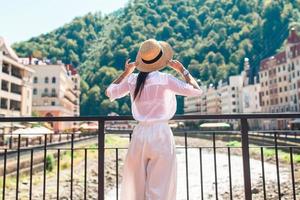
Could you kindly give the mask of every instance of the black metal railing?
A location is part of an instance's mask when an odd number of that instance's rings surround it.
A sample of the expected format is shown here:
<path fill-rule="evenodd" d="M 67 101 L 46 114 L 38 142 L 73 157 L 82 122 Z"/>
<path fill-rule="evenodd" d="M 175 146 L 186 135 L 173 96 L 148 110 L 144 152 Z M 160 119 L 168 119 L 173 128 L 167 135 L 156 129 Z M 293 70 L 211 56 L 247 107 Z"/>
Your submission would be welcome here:
<path fill-rule="evenodd" d="M 184 166 L 184 179 L 185 191 L 178 191 L 187 199 L 208 199 L 208 197 L 216 199 L 244 199 L 249 200 L 253 197 L 260 199 L 293 199 L 300 198 L 299 190 L 300 174 L 297 174 L 300 161 L 299 157 L 300 147 L 299 130 L 270 130 L 252 129 L 249 125 L 252 120 L 277 119 L 293 119 L 300 117 L 300 113 L 254 114 L 218 115 L 187 115 L 175 116 L 172 120 L 187 123 L 184 127 L 173 128 L 174 135 L 179 139 L 177 148 L 184 156 L 178 159 Z M 0 123 L 26 123 L 30 122 L 47 123 L 56 123 L 93 122 L 97 123 L 97 128 L 86 131 L 74 128 L 62 133 L 47 134 L 36 136 L 39 142 L 33 142 L 23 138 L 30 134 L 12 134 L 11 130 L 2 134 L 0 154 L 0 177 L 2 177 L 0 198 L 5 199 L 19 199 L 25 192 L 28 199 L 45 199 L 54 198 L 59 199 L 62 194 L 68 194 L 70 199 L 89 199 L 91 194 L 88 188 L 95 187 L 93 195 L 97 195 L 97 199 L 104 200 L 108 182 L 105 163 L 105 159 L 113 159 L 115 173 L 113 182 L 115 193 L 114 199 L 119 199 L 119 187 L 122 162 L 120 153 L 127 150 L 127 146 L 106 146 L 105 140 L 107 135 L 117 135 L 122 138 L 128 134 L 128 143 L 131 139 L 131 130 L 117 130 L 109 128 L 111 122 L 124 121 L 133 121 L 132 116 L 100 116 L 98 117 L 56 117 L 0 118 Z M 230 120 L 236 121 L 238 129 L 232 130 L 203 130 L 188 124 L 201 121 Z M 97 167 L 95 171 L 88 170 L 94 163 L 89 163 L 89 155 L 96 152 Z M 68 185 L 62 186 L 62 175 L 66 169 L 70 172 Z M 242 170 L 242 184 L 236 185 L 236 175 L 238 170 Z M 76 169 L 78 156 L 83 167 L 83 173 L 79 175 Z M 27 177 L 26 185 L 26 190 L 21 190 L 20 180 Z M 194 179 L 196 166 L 198 164 L 197 173 L 199 180 L 196 185 Z M 42 179 L 40 184 L 35 185 L 33 179 L 37 176 Z M 70 159 L 70 166 L 65 167 L 62 162 Z M 114 151 L 114 156 L 105 154 L 106 151 Z M 265 153 L 270 150 L 275 152 L 271 156 Z M 256 162 L 255 169 L 251 168 L 251 162 Z M 54 184 L 56 186 L 55 193 L 51 190 Z M 269 180 L 268 174 L 272 174 L 273 180 Z M 55 162 L 48 156 L 53 155 Z M 286 160 L 281 159 L 282 155 L 286 156 Z M 49 168 L 56 173 L 49 173 Z M 39 191 L 41 196 L 35 196 Z M 79 176 L 76 181 L 74 175 Z M 69 153 L 69 157 L 63 156 Z M 199 140 L 199 143 L 192 143 Z M 194 188 L 198 188 L 195 193 Z M 256 176 L 259 177 L 253 181 Z"/>

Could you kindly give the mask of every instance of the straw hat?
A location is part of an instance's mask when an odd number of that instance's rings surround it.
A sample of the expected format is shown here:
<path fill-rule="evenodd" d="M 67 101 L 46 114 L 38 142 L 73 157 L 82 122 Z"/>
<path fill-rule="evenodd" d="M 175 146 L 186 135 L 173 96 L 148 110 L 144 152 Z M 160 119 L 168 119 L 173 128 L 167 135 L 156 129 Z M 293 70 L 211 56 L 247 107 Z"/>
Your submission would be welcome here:
<path fill-rule="evenodd" d="M 136 68 L 140 71 L 145 72 L 149 72 L 162 69 L 163 68 L 167 65 L 168 61 L 172 59 L 173 55 L 173 51 L 171 47 L 168 43 L 161 41 L 157 41 L 154 39 L 151 39 L 144 41 L 141 45 L 136 58 Z"/>

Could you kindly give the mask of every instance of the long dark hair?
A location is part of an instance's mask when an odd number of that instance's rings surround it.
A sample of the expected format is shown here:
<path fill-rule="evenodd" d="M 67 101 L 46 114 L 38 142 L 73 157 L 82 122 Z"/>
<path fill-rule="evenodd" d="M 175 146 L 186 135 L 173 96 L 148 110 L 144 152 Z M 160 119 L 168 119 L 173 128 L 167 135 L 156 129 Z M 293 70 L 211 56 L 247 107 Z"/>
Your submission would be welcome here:
<path fill-rule="evenodd" d="M 139 98 L 140 97 L 146 81 L 147 75 L 148 77 L 149 72 L 139 72 L 136 83 L 136 85 L 134 93 L 134 101 L 138 95 Z"/>

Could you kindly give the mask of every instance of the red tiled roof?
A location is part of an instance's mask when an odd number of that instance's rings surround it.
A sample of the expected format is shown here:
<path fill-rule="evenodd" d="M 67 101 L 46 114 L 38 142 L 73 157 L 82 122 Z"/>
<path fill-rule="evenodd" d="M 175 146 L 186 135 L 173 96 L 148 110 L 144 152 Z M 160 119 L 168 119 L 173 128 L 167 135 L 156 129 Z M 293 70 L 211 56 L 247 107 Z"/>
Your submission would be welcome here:
<path fill-rule="evenodd" d="M 265 70 L 269 68 L 271 66 L 273 67 L 274 66 L 285 63 L 286 61 L 286 55 L 285 51 L 278 53 L 274 56 L 270 57 L 267 58 L 262 60 L 260 63 L 260 71 Z M 270 62 L 274 62 L 273 58 L 274 60 L 275 58 L 275 63 L 277 64 L 273 65 L 275 64 L 272 65 L 270 63 Z"/>
<path fill-rule="evenodd" d="M 285 51 L 278 53 L 271 57 L 263 59 L 260 63 L 260 71 L 268 69 L 270 67 L 276 66 L 276 65 L 281 64 L 286 62 L 286 52 Z M 292 28 L 289 36 L 287 40 L 288 44 L 296 44 L 290 47 L 290 51 L 292 52 L 292 58 L 294 58 L 300 55 L 300 36 L 299 36 L 294 28 Z M 275 59 L 275 63 L 277 64 L 271 64 L 270 61 L 274 62 L 273 58 Z M 295 43 L 299 43 L 299 44 L 297 44 Z"/>
<path fill-rule="evenodd" d="M 72 75 L 76 75 L 77 74 L 77 70 L 70 64 L 67 64 L 66 66 L 67 70 L 70 70 Z"/>
<path fill-rule="evenodd" d="M 292 27 L 291 32 L 288 38 L 288 43 L 299 43 L 300 42 L 300 38 L 297 33 L 295 29 L 293 28 Z"/>

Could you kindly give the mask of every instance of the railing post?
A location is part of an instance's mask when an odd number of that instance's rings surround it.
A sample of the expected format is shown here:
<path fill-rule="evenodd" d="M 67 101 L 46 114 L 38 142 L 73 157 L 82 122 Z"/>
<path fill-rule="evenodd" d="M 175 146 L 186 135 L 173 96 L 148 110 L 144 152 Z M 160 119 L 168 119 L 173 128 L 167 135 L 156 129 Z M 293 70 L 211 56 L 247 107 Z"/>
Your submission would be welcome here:
<path fill-rule="evenodd" d="M 251 187 L 251 183 L 250 164 L 249 145 L 249 137 L 248 132 L 249 128 L 247 118 L 241 118 L 241 130 L 242 150 L 243 164 L 244 182 L 244 186 L 245 200 L 251 200 L 252 198 Z"/>
<path fill-rule="evenodd" d="M 104 128 L 105 121 L 101 120 L 99 120 L 98 123 L 98 200 L 104 200 L 104 152 L 104 143 L 105 139 Z"/>

